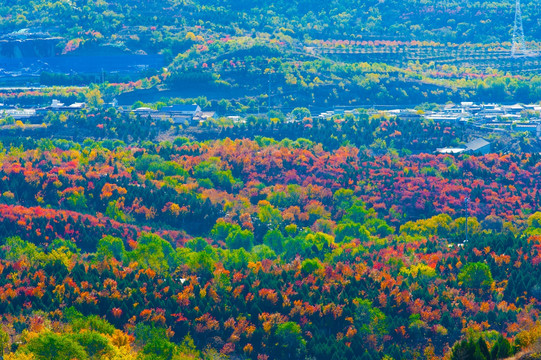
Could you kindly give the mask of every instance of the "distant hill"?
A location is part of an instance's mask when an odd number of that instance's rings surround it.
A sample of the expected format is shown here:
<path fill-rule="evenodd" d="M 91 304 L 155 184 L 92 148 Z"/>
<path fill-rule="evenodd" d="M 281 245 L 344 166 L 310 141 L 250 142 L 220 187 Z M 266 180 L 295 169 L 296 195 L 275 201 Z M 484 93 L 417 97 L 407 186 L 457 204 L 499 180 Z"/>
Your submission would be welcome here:
<path fill-rule="evenodd" d="M 541 97 L 536 88 L 539 81 L 540 58 L 509 60 L 516 3 L 509 1 L 426 1 L 408 0 L 352 1 L 338 0 L 324 1 L 170 0 L 126 1 L 59 1 L 55 2 L 12 0 L 0 5 L 0 32 L 6 34 L 28 28 L 62 38 L 55 48 L 56 54 L 104 52 L 99 49 L 117 49 L 129 53 L 162 54 L 168 67 L 165 84 L 172 89 L 196 88 L 212 91 L 258 93 L 273 98 L 265 104 L 291 104 L 300 102 L 381 103 L 418 103 L 428 101 L 444 102 L 461 100 L 538 101 Z M 541 8 L 535 0 L 523 0 L 522 8 L 525 37 L 529 48 L 540 48 L 536 40 L 541 39 Z M 524 88 L 519 92 L 520 84 L 511 85 L 503 79 L 503 92 L 494 91 L 496 99 L 489 99 L 483 91 L 494 86 L 486 79 L 503 76 L 508 72 L 523 76 L 515 81 L 524 81 Z"/>
<path fill-rule="evenodd" d="M 283 32 L 299 40 L 309 37 L 350 39 L 354 37 L 431 41 L 460 43 L 464 42 L 485 43 L 510 41 L 514 16 L 514 1 L 469 1 L 465 0 L 449 1 L 430 0 L 424 1 L 410 0 L 406 1 L 392 0 L 375 1 L 343 0 L 320 1 L 298 0 L 294 1 L 202 0 L 183 1 L 173 0 L 159 1 L 155 0 L 136 2 L 123 0 L 117 1 L 59 1 L 55 2 L 16 0 L 3 2 L 0 6 L 0 31 L 6 33 L 28 27 L 41 27 L 56 35 L 64 36 L 68 39 L 80 37 L 84 39 L 91 37 L 89 32 L 99 32 L 106 42 L 138 43 L 148 51 L 159 50 L 184 32 L 185 27 L 200 26 L 211 32 L 226 32 L 232 35 Z M 535 0 L 523 0 L 522 5 L 523 21 L 527 40 L 537 40 L 541 38 L 541 8 Z M 130 39 L 130 35 L 139 32 L 143 35 L 138 39 Z M 142 27 L 150 27 L 152 32 L 146 32 Z"/>

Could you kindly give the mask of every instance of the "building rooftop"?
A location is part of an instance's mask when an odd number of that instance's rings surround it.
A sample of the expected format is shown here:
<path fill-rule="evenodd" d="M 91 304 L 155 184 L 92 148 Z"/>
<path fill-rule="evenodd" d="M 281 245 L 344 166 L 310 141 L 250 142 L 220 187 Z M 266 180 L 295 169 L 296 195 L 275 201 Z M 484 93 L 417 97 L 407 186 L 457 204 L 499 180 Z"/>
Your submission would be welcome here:
<path fill-rule="evenodd" d="M 135 109 L 132 111 L 137 112 L 153 112 L 157 111 L 157 110 L 149 108 L 150 107 L 140 107 Z"/>
<path fill-rule="evenodd" d="M 436 150 L 438 151 L 436 152 L 443 154 L 458 154 L 463 152 L 467 150 L 468 149 L 460 148 L 440 148 Z"/>
<path fill-rule="evenodd" d="M 190 105 L 182 104 L 178 104 L 174 105 L 168 106 L 162 108 L 161 111 L 164 112 L 194 112 L 201 111 L 201 108 L 196 104 L 188 104 Z"/>
<path fill-rule="evenodd" d="M 468 150 L 476 151 L 490 144 L 489 142 L 481 138 L 474 139 L 476 140 L 471 141 L 465 145 Z"/>

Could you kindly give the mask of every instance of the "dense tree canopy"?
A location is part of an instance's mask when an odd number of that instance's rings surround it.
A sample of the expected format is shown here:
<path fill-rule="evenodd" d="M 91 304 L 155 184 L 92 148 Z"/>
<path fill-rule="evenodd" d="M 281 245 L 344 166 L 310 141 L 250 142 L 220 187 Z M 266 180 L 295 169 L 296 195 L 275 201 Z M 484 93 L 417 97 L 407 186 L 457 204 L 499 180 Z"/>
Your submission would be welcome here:
<path fill-rule="evenodd" d="M 69 142 L 44 140 L 2 150 L 0 157 L 1 224 L 0 305 L 6 349 L 20 357 L 31 352 L 35 358 L 60 357 L 83 359 L 138 352 L 138 358 L 166 358 L 210 356 L 208 352 L 255 357 L 327 358 L 331 352 L 338 358 L 412 357 L 415 353 L 442 355 L 446 353 L 497 359 L 529 346 L 536 337 L 541 291 L 536 280 L 541 258 L 539 251 L 540 163 L 537 155 L 402 155 L 346 146 L 328 148 L 309 140 L 259 138 L 252 140 L 179 141 L 129 145 L 108 141 Z M 468 240 L 465 244 L 464 197 L 471 197 Z"/>

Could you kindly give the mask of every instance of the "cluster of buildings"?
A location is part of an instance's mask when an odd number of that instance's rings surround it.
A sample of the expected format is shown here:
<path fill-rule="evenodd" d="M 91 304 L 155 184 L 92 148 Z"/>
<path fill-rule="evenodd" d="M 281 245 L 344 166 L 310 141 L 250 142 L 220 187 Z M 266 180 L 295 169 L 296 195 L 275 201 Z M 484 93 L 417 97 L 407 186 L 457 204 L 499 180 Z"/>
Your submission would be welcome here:
<path fill-rule="evenodd" d="M 459 104 L 449 104 L 442 106 L 437 111 L 422 111 L 404 108 L 378 107 L 366 111 L 365 115 L 384 113 L 412 120 L 429 120 L 440 123 L 459 124 L 472 127 L 478 132 L 528 132 L 531 137 L 541 138 L 541 105 L 532 104 L 528 105 L 518 104 L 511 105 L 489 104 L 478 104 L 471 102 L 463 102 Z M 178 125 L 189 126 L 196 126 L 213 117 L 216 113 L 203 111 L 198 104 L 178 104 L 155 109 L 147 107 L 140 107 L 133 109 L 127 106 L 120 106 L 114 99 L 108 106 L 116 108 L 121 112 L 134 114 L 158 120 L 169 120 Z M 32 122 L 32 119 L 40 119 L 49 112 L 79 111 L 86 107 L 86 103 L 75 103 L 66 105 L 55 99 L 49 106 L 39 108 L 23 109 L 3 108 L 0 103 L 0 118 L 12 117 L 16 120 Z M 451 148 L 437 149 L 443 153 L 478 152 L 484 153 L 490 151 L 490 145 L 484 139 L 478 139 L 462 148 Z M 358 109 L 343 107 L 337 107 L 332 110 L 323 112 L 316 117 L 323 119 L 328 119 L 337 116 L 344 117 L 350 114 L 357 118 L 361 113 Z M 290 116 L 286 121 L 292 122 L 297 121 Z M 240 118 L 234 118 L 233 122 L 240 122 Z"/>
<path fill-rule="evenodd" d="M 472 102 L 462 102 L 459 104 L 447 104 L 434 111 L 421 111 L 416 109 L 395 107 L 391 106 L 375 106 L 366 111 L 368 115 L 383 113 L 405 119 L 416 120 L 431 120 L 438 123 L 461 124 L 467 125 L 473 127 L 477 130 L 491 132 L 528 132 L 533 137 L 541 138 L 541 105 L 537 104 L 516 104 L 510 105 L 494 104 L 479 104 Z M 320 113 L 316 118 L 323 119 L 330 119 L 336 116 L 345 116 L 346 114 L 359 115 L 359 111 L 355 109 L 350 109 L 338 107 L 331 110 Z"/>
<path fill-rule="evenodd" d="M 424 111 L 408 108 L 401 108 L 389 106 L 375 106 L 367 111 L 367 115 L 385 114 L 411 120 L 430 120 L 437 123 L 457 125 L 461 124 L 476 129 L 475 133 L 508 132 L 528 132 L 529 136 L 541 139 L 541 105 L 535 104 L 514 104 L 510 105 L 494 104 L 479 104 L 472 102 L 462 102 L 458 104 L 448 104 L 439 106 L 438 110 L 430 111 Z M 460 147 L 448 147 L 436 149 L 436 153 L 449 154 L 458 154 L 462 153 L 477 154 L 486 154 L 491 152 L 491 144 L 486 139 L 479 137 Z M 330 119 L 336 116 L 344 116 L 349 113 L 355 116 L 359 115 L 359 111 L 354 109 L 348 110 L 341 108 L 335 108 L 334 110 L 323 112 L 316 117 L 323 119 Z"/>
<path fill-rule="evenodd" d="M 16 108 L 3 108 L 2 104 L 0 104 L 0 118 L 4 118 L 11 117 L 16 120 L 21 120 L 21 121 L 34 119 L 43 117 L 45 115 L 49 112 L 57 112 L 74 111 L 78 111 L 86 108 L 86 103 L 75 103 L 67 105 L 55 99 L 53 99 L 51 105 L 45 107 L 33 108 L 22 109 Z"/>
<path fill-rule="evenodd" d="M 174 124 L 187 125 L 197 125 L 211 117 L 214 116 L 214 112 L 203 112 L 199 106 L 195 104 L 189 105 L 173 105 L 164 107 L 159 110 L 146 107 L 140 107 L 135 109 L 119 106 L 115 99 L 109 106 L 117 108 L 121 112 L 127 113 L 131 112 L 141 116 L 149 116 L 153 119 L 160 120 L 172 120 Z M 79 111 L 86 108 L 86 103 L 75 103 L 68 105 L 54 99 L 50 105 L 45 107 L 24 109 L 8 108 L 2 108 L 2 104 L 0 104 L 0 119 L 10 117 L 15 120 L 30 121 L 33 119 L 40 119 L 50 112 L 62 112 Z"/>
<path fill-rule="evenodd" d="M 337 115 L 344 116 L 348 114 L 355 116 L 359 115 L 359 111 L 356 109 L 350 109 L 339 107 L 337 107 L 332 110 L 330 110 L 320 113 L 317 117 L 320 119 L 329 119 Z"/>
<path fill-rule="evenodd" d="M 463 102 L 459 104 L 447 104 L 434 111 L 423 111 L 405 108 L 375 109 L 368 112 L 369 114 L 376 113 L 384 113 L 406 119 L 419 120 L 431 120 L 438 123 L 461 124 L 475 128 L 476 130 L 490 132 L 528 132 L 533 137 L 541 138 L 541 105 L 535 104 L 516 104 L 512 105 L 492 104 L 477 104 L 473 102 Z"/>
<path fill-rule="evenodd" d="M 541 138 L 541 105 L 531 104 L 526 105 L 520 104 L 509 105 L 493 104 L 476 104 L 472 102 L 463 102 L 460 104 L 449 104 L 444 106 L 441 110 L 432 112 L 427 112 L 421 115 L 424 119 L 430 119 L 436 122 L 459 123 L 465 123 L 481 130 L 505 132 L 507 131 L 518 132 L 529 132 L 531 136 Z"/>
<path fill-rule="evenodd" d="M 215 112 L 203 112 L 199 105 L 195 104 L 188 104 L 184 105 L 178 104 L 177 105 L 165 106 L 158 110 L 146 107 L 141 107 L 134 109 L 124 108 L 120 108 L 120 111 L 125 112 L 133 112 L 136 114 L 143 116 L 149 116 L 153 119 L 160 120 L 164 120 L 171 119 L 174 124 L 181 125 L 195 126 L 214 116 Z"/>
<path fill-rule="evenodd" d="M 440 111 L 428 112 L 421 115 L 424 119 L 429 119 L 436 122 L 443 122 L 457 124 L 462 123 L 472 127 L 481 132 L 527 132 L 532 137 L 536 137 L 541 139 L 541 105 L 531 104 L 516 104 L 512 105 L 490 104 L 476 104 L 472 102 L 463 102 L 460 104 L 447 104 Z M 449 147 L 437 149 L 437 153 L 448 154 L 471 153 L 480 154 L 486 154 L 490 152 L 490 143 L 482 138 L 477 138 L 461 147 Z"/>

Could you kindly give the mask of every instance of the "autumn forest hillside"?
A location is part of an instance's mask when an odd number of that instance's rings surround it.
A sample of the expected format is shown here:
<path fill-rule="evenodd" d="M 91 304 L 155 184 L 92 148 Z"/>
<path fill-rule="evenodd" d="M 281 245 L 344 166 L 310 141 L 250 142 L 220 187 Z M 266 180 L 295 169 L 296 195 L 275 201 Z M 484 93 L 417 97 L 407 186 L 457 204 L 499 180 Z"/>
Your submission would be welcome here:
<path fill-rule="evenodd" d="M 133 39 L 131 44 L 147 51 L 157 51 L 167 48 L 168 42 L 159 43 L 157 36 L 168 30 L 182 32 L 182 28 L 199 26 L 210 32 L 222 32 L 237 35 L 243 32 L 274 33 L 281 32 L 294 38 L 335 38 L 345 40 L 350 36 L 367 37 L 381 36 L 389 39 L 406 40 L 433 41 L 445 43 L 485 43 L 510 41 L 515 5 L 515 1 L 496 1 L 478 2 L 459 0 L 436 1 L 432 0 L 424 1 L 409 0 L 405 1 L 389 0 L 380 2 L 335 0 L 326 2 L 316 2 L 304 0 L 267 2 L 263 1 L 230 0 L 148 1 L 137 3 L 126 1 L 102 1 L 96 2 L 83 0 L 47 2 L 43 1 L 11 0 L 2 5 L 2 32 L 8 32 L 25 28 L 40 27 L 51 31 L 52 35 L 72 36 L 91 31 L 98 32 L 109 42 L 128 40 L 126 31 L 133 27 L 152 27 L 145 38 Z M 538 39 L 541 31 L 539 21 L 540 10 L 535 2 L 524 0 L 521 5 L 524 25 L 528 41 Z M 174 31 L 164 33 L 163 41 L 169 40 Z"/>
<path fill-rule="evenodd" d="M 31 80 L 40 85 L 86 85 L 100 82 L 102 92 L 115 96 L 125 91 L 118 84 L 135 83 L 136 89 L 153 89 L 155 100 L 169 94 L 180 94 L 184 97 L 210 96 L 227 99 L 249 98 L 264 110 L 275 107 L 387 104 L 419 104 L 425 102 L 469 101 L 500 102 L 535 102 L 540 100 L 539 56 L 515 59 L 510 56 L 515 9 L 512 1 L 381 1 L 234 1 L 178 0 L 133 2 L 127 1 L 58 1 L 54 2 L 13 0 L 0 4 L 0 31 L 6 41 L 26 39 L 23 28 L 34 34 L 47 34 L 58 39 L 53 50 L 57 58 L 70 59 L 76 63 L 89 61 L 98 54 L 156 54 L 161 56 L 163 65 L 125 74 L 105 70 L 81 75 L 68 66 L 62 71 L 47 68 L 50 57 L 32 64 L 40 74 Z M 541 9 L 535 1 L 523 0 L 522 11 L 526 44 L 529 50 L 539 51 Z M 2 50 L 0 57 L 16 57 L 18 53 Z M 138 100 L 152 95 L 146 92 L 140 94 Z M 1 81 L 14 81 L 8 77 Z"/>
<path fill-rule="evenodd" d="M 485 349 L 484 359 L 501 359 L 532 348 L 540 336 L 539 313 L 541 294 L 537 276 L 541 262 L 540 156 L 527 154 L 473 156 L 376 154 L 373 150 L 344 146 L 329 150 L 307 139 L 277 141 L 260 137 L 255 140 L 219 140 L 200 142 L 178 137 L 174 142 L 126 144 L 103 141 L 42 140 L 4 148 L 1 153 L 1 216 L 0 305 L 4 351 L 10 359 L 89 358 L 123 358 L 154 359 L 231 357 L 251 359 L 310 358 L 354 359 L 462 357 Z M 464 199 L 471 198 L 466 231 Z"/>
<path fill-rule="evenodd" d="M 0 358 L 12 360 L 179 360 L 183 359 L 280 360 L 540 360 L 541 354 L 541 140 L 538 127 L 541 86 L 539 56 L 510 57 L 515 2 L 447 0 L 314 1 L 204 0 L 87 1 L 3 0 L 0 9 Z M 451 102 L 523 104 L 504 108 L 522 113 L 501 113 L 490 126 L 463 120 L 442 121 L 422 115 L 459 109 L 445 104 Z M 539 49 L 541 7 L 533 0 L 522 0 L 523 25 L 528 49 Z M 98 59 L 149 59 L 156 62 L 123 72 L 99 66 L 100 71 L 77 71 L 69 64 L 98 63 Z M 465 145 L 482 136 L 491 147 L 487 154 Z M 178 113 L 184 106 L 197 109 L 188 115 Z M 54 62 L 68 64 L 68 68 L 53 69 Z M 376 111 L 392 104 L 394 111 Z"/>

